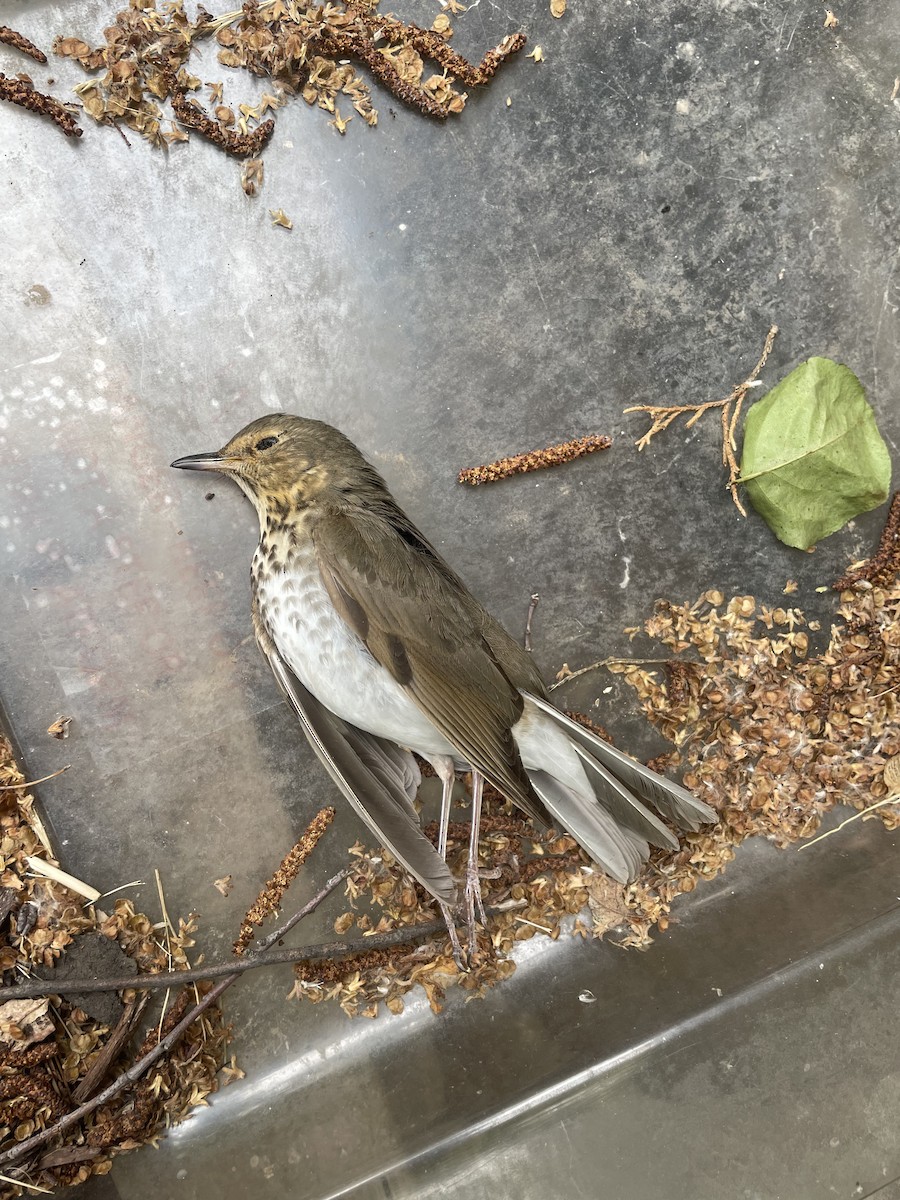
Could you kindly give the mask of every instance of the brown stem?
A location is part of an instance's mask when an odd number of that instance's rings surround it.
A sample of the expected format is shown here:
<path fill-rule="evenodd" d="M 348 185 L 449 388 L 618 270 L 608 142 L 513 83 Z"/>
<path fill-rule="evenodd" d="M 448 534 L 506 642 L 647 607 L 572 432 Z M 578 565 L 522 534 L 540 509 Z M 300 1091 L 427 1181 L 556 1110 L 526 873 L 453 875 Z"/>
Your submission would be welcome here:
<path fill-rule="evenodd" d="M 28 789 L 57 777 L 69 770 L 72 764 L 68 764 L 62 768 L 46 776 L 36 780 L 28 781 L 21 783 L 0 786 L 0 792 Z"/>
<path fill-rule="evenodd" d="M 655 435 L 665 429 L 680 416 L 690 414 L 684 428 L 691 428 L 705 412 L 718 407 L 721 411 L 722 441 L 722 461 L 729 471 L 728 488 L 734 503 L 743 516 L 747 515 L 738 495 L 738 485 L 741 481 L 739 465 L 736 458 L 736 443 L 735 434 L 742 406 L 749 390 L 765 365 L 778 331 L 777 325 L 771 325 L 761 355 L 751 374 L 741 383 L 735 386 L 729 395 L 721 399 L 702 403 L 673 406 L 647 405 L 631 406 L 623 411 L 647 413 L 651 420 L 651 426 L 636 443 L 639 449 L 644 449 Z"/>

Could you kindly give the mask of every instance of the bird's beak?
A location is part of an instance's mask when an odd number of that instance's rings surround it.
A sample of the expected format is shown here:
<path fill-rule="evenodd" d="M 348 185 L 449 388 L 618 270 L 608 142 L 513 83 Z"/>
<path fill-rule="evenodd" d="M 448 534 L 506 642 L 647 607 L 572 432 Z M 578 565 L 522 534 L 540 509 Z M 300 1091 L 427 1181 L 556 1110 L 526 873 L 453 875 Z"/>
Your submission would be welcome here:
<path fill-rule="evenodd" d="M 218 452 L 209 452 L 178 458 L 169 465 L 174 468 L 201 471 L 228 471 L 237 469 L 240 461 L 236 458 L 226 457 Z"/>

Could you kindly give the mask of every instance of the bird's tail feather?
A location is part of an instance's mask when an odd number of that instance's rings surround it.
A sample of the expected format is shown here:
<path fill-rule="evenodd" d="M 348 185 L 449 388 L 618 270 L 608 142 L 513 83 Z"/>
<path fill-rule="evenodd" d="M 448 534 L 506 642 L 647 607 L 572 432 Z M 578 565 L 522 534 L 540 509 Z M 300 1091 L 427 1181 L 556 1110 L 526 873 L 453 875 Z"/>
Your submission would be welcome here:
<path fill-rule="evenodd" d="M 677 839 L 668 828 L 609 771 L 578 743 L 572 745 L 586 770 L 589 781 L 599 802 L 621 826 L 630 830 L 652 845 L 668 849 L 677 849 L 679 844 Z"/>
<path fill-rule="evenodd" d="M 586 801 L 585 797 L 568 784 L 544 771 L 532 770 L 528 774 L 532 785 L 550 813 L 583 847 L 608 875 L 624 885 L 636 875 L 648 853 L 647 842 L 630 829 L 619 824 L 616 819 L 599 804 Z"/>
<path fill-rule="evenodd" d="M 567 716 L 549 702 L 530 694 L 528 699 L 565 731 L 581 757 L 591 767 L 591 760 L 596 760 L 594 764 L 613 777 L 626 795 L 630 793 L 651 804 L 663 816 L 681 828 L 695 832 L 702 824 L 718 822 L 718 815 L 711 807 L 699 800 L 683 787 L 660 775 L 613 747 Z M 605 795 L 597 789 L 598 772 L 592 768 L 588 773 L 602 803 L 607 803 Z M 646 836 L 653 843 L 658 844 L 647 832 Z"/>

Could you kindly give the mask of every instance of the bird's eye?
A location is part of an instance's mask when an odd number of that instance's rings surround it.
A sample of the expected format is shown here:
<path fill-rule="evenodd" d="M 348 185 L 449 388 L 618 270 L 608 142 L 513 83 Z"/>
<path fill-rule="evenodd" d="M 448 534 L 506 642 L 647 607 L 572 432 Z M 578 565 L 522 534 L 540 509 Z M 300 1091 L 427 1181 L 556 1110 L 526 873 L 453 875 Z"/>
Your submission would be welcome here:
<path fill-rule="evenodd" d="M 274 436 L 269 436 L 264 438 L 256 444 L 256 451 L 264 451 L 275 445 L 278 441 L 278 437 Z"/>

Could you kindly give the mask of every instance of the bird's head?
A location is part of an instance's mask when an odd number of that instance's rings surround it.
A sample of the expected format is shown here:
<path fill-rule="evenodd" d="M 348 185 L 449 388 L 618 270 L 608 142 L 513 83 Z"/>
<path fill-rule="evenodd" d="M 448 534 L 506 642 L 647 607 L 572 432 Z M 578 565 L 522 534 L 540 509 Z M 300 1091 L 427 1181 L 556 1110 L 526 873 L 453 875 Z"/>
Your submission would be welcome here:
<path fill-rule="evenodd" d="M 266 514 L 287 517 L 292 510 L 300 510 L 326 494 L 350 499 L 374 486 L 383 488 L 383 482 L 353 444 L 341 432 L 320 421 L 276 412 L 257 419 L 239 431 L 218 451 L 179 458 L 170 465 L 175 468 L 220 472 L 231 476 L 254 503 L 262 520 Z"/>

